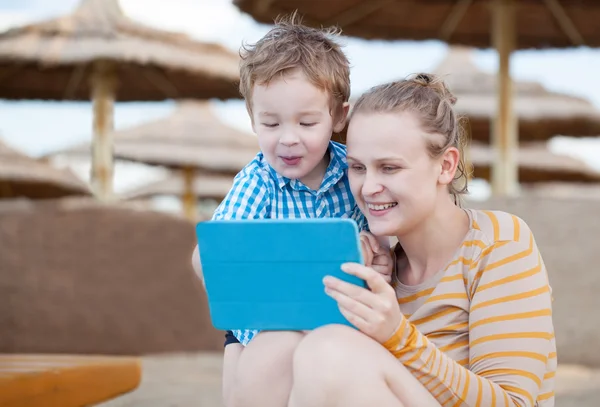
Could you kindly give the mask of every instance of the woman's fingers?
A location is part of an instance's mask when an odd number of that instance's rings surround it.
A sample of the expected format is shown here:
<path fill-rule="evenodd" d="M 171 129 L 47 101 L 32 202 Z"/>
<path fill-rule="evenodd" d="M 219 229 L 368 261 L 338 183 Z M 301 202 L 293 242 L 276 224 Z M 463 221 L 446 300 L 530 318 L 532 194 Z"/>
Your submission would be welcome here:
<path fill-rule="evenodd" d="M 375 311 L 385 313 L 389 313 L 394 307 L 398 307 L 394 290 L 385 280 L 385 277 L 373 270 L 367 267 L 353 263 L 349 263 L 349 275 L 354 270 L 353 266 L 358 266 L 357 268 L 364 272 L 364 274 L 358 272 L 354 275 L 365 280 L 371 289 L 371 291 L 351 283 L 349 283 L 333 277 L 326 277 L 323 282 L 328 290 L 339 293 L 356 301 Z M 380 286 L 379 290 L 371 288 Z M 375 281 L 374 283 L 369 281 Z"/>
<path fill-rule="evenodd" d="M 374 257 L 374 253 L 369 241 L 366 237 L 361 236 L 360 241 L 364 264 L 368 266 L 372 264 Z"/>
<path fill-rule="evenodd" d="M 355 276 L 364 280 L 370 288 L 372 292 L 377 293 L 384 293 L 391 292 L 393 295 L 393 290 L 389 284 L 387 283 L 382 275 L 369 267 L 364 266 L 356 263 L 346 263 L 341 266 L 343 271 L 347 273 Z"/>
<path fill-rule="evenodd" d="M 346 319 L 358 329 L 362 332 L 381 343 L 383 343 L 390 338 L 400 324 L 402 317 L 398 305 L 395 300 L 395 296 L 390 299 L 388 295 L 378 294 L 371 292 L 364 288 L 331 277 L 325 279 L 326 289 L 326 293 L 337 302 L 339 310 Z"/>
<path fill-rule="evenodd" d="M 326 288 L 326 293 L 335 300 L 336 300 L 340 309 L 345 314 L 351 314 L 363 320 L 373 320 L 374 310 L 363 302 L 356 299 L 356 298 L 346 294 L 342 291 L 339 291 L 333 288 Z"/>
<path fill-rule="evenodd" d="M 360 233 L 360 239 L 368 242 L 370 246 L 374 253 L 379 253 L 381 250 L 381 246 L 377 238 L 372 234 L 364 231 Z"/>

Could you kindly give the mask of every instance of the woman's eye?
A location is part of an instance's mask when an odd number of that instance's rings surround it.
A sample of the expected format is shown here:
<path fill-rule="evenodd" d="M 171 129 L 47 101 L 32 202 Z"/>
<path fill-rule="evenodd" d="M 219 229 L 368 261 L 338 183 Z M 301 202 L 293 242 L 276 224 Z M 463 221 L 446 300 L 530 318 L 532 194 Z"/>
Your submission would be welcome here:
<path fill-rule="evenodd" d="M 364 166 L 360 165 L 352 165 L 351 168 L 354 172 L 360 172 L 364 171 Z"/>
<path fill-rule="evenodd" d="M 399 169 L 397 167 L 385 166 L 383 168 L 384 173 L 385 172 L 393 172 Z"/>
<path fill-rule="evenodd" d="M 262 125 L 269 128 L 273 128 L 279 125 L 276 123 L 262 123 Z"/>
<path fill-rule="evenodd" d="M 300 123 L 301 126 L 307 127 L 311 127 L 317 124 L 318 123 Z"/>

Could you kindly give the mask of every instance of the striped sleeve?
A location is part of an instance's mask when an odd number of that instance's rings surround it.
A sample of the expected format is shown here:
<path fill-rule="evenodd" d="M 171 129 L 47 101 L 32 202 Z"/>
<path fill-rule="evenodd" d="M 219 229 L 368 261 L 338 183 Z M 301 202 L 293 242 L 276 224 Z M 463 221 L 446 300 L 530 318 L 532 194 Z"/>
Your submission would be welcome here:
<path fill-rule="evenodd" d="M 266 182 L 257 168 L 249 166 L 235 176 L 232 187 L 224 199 L 214 212 L 212 219 L 217 220 L 244 219 L 256 219 L 267 218 L 270 210 L 270 199 L 269 188 Z"/>
<path fill-rule="evenodd" d="M 409 369 L 443 406 L 535 406 L 546 371 L 547 363 L 553 352 L 552 342 L 553 332 L 550 289 L 545 269 L 531 231 L 522 223 L 519 240 L 498 241 L 484 248 L 471 265 L 470 278 L 466 288 L 471 299 L 468 327 L 469 358 L 464 367 L 437 348 L 409 322 L 405 319 L 396 333 L 383 345 L 389 350 Z"/>

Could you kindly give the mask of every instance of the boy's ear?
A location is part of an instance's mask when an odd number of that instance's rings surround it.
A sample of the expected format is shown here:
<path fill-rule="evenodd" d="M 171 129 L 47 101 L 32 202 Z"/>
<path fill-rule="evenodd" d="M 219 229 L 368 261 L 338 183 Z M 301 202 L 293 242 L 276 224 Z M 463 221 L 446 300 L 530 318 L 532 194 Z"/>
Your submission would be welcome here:
<path fill-rule="evenodd" d="M 344 102 L 341 107 L 339 116 L 335 118 L 337 120 L 334 124 L 333 131 L 336 133 L 342 132 L 345 126 L 350 106 L 348 102 Z"/>

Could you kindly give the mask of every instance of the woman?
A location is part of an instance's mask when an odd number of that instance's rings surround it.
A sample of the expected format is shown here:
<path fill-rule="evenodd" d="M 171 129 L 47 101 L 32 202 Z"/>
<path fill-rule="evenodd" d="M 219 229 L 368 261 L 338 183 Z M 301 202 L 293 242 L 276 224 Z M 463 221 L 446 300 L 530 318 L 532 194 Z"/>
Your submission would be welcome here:
<path fill-rule="evenodd" d="M 267 333 L 250 353 L 250 345 L 239 358 L 264 356 L 274 365 L 265 368 L 275 382 L 261 391 L 262 405 L 319 406 L 554 406 L 554 376 L 557 363 L 551 309 L 551 293 L 545 268 L 531 231 L 523 220 L 504 212 L 468 210 L 460 207 L 460 195 L 466 191 L 466 176 L 462 159 L 462 140 L 457 116 L 453 110 L 455 99 L 440 79 L 421 73 L 414 78 L 375 87 L 361 97 L 354 107 L 347 135 L 349 174 L 352 191 L 375 236 L 397 236 L 394 282 L 391 286 L 372 268 L 354 264 L 343 265 L 344 271 L 367 280 L 370 291 L 329 277 L 324 282 L 326 292 L 337 301 L 342 312 L 359 330 L 341 326 L 326 326 L 305 335 L 293 332 Z M 231 387 L 232 398 L 244 405 L 255 405 L 248 389 L 257 390 L 262 378 L 242 378 Z M 238 363 L 233 347 L 225 363 Z"/>

